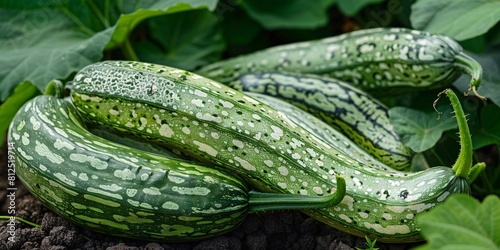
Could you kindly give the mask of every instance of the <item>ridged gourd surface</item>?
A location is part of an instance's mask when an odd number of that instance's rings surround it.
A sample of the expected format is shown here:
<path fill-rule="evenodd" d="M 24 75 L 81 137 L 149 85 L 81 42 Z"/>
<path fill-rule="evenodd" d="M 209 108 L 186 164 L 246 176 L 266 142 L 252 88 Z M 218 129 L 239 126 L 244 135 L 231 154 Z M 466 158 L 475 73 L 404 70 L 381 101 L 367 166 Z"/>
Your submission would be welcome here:
<path fill-rule="evenodd" d="M 265 94 L 283 99 L 320 118 L 343 133 L 369 153 L 385 164 L 399 170 L 408 169 L 414 154 L 409 148 L 405 146 L 389 120 L 388 109 L 381 103 L 365 92 L 349 84 L 332 78 L 290 73 L 264 73 L 262 74 L 246 74 L 239 78 L 235 85 L 245 91 Z"/>
<path fill-rule="evenodd" d="M 289 44 L 277 46 L 211 64 L 200 69 L 197 73 L 220 82 L 228 83 L 249 72 L 263 73 L 272 72 L 295 72 L 321 74 L 346 81 L 374 93 L 387 94 L 391 92 L 397 93 L 407 88 L 437 88 L 451 83 L 461 75 L 461 71 L 456 69 L 454 64 L 455 58 L 463 49 L 457 42 L 445 36 L 436 35 L 422 31 L 399 28 L 375 28 L 356 31 L 324 39 Z"/>
<path fill-rule="evenodd" d="M 14 118 L 9 131 L 9 141 L 15 145 L 16 169 L 20 179 L 27 188 L 47 206 L 69 220 L 97 231 L 124 237 L 165 241 L 183 241 L 205 238 L 228 232 L 244 221 L 248 207 L 248 192 L 246 184 L 239 178 L 222 169 L 175 160 L 133 149 L 107 141 L 90 133 L 84 128 L 76 110 L 70 102 L 50 96 L 39 96 L 25 104 Z"/>
<path fill-rule="evenodd" d="M 333 128 L 322 120 L 307 112 L 289 103 L 277 98 L 268 95 L 251 92 L 244 92 L 248 95 L 286 115 L 290 120 L 308 131 L 345 155 L 362 163 L 385 171 L 397 173 L 398 171 L 395 170 L 382 163 L 369 154 L 339 131 Z"/>
<path fill-rule="evenodd" d="M 108 61 L 86 67 L 76 75 L 73 84 L 72 99 L 77 108 L 89 121 L 163 142 L 200 159 L 208 160 L 234 170 L 250 181 L 260 190 L 315 195 L 327 195 L 335 185 L 335 173 L 345 177 L 347 184 L 347 194 L 340 205 L 323 209 L 304 211 L 309 215 L 337 228 L 360 236 L 371 235 L 388 242 L 421 240 L 415 221 L 415 215 L 431 208 L 453 193 L 462 191 L 453 187 L 459 182 L 449 167 L 435 167 L 418 173 L 398 174 L 388 173 L 365 165 L 344 155 L 293 122 L 281 113 L 242 93 L 211 80 L 182 70 L 151 64 L 134 62 Z"/>

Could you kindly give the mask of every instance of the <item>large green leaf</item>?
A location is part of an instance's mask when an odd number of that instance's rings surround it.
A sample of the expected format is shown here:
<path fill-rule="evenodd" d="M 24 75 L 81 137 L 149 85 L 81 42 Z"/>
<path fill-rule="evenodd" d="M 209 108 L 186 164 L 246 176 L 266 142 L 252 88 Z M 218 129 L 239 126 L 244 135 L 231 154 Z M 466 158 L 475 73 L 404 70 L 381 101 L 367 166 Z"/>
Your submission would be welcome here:
<path fill-rule="evenodd" d="M 477 90 L 479 94 L 484 96 L 494 103 L 498 106 L 500 106 L 500 47 L 498 48 L 493 47 L 487 50 L 483 53 L 479 55 L 474 54 L 470 54 L 474 59 L 480 63 L 483 69 L 483 79 L 480 86 Z M 453 85 L 460 90 L 465 92 L 469 87 L 470 81 L 470 77 L 467 76 L 463 76 L 456 81 Z"/>
<path fill-rule="evenodd" d="M 487 98 L 498 106 L 500 106 L 500 51 L 495 51 L 494 54 L 485 54 L 485 59 L 482 64 L 484 72 L 483 77 L 483 82 L 478 90 L 479 94 L 483 94 Z"/>
<path fill-rule="evenodd" d="M 415 152 L 422 152 L 434 146 L 438 141 L 440 139 L 443 132 L 452 129 L 457 128 L 456 120 L 451 117 L 451 107 L 447 106 L 441 106 L 437 109 L 442 113 L 439 121 L 436 112 L 429 112 L 429 113 L 404 107 L 394 107 L 389 110 L 390 121 L 396 131 L 400 136 L 403 143 L 409 147 Z"/>
<path fill-rule="evenodd" d="M 434 33 L 446 35 L 452 37 L 457 40 L 464 40 L 484 34 L 500 20 L 500 1 L 496 0 L 417 0 L 412 7 L 412 12 L 410 18 L 412 25 L 415 29 L 424 30 Z"/>
<path fill-rule="evenodd" d="M 192 70 L 199 66 L 219 60 L 224 49 L 224 42 L 221 31 L 219 19 L 212 13 L 206 10 L 194 10 L 151 18 L 147 22 L 152 40 L 148 40 L 135 45 L 134 47 L 140 60 L 180 68 L 187 70 Z"/>
<path fill-rule="evenodd" d="M 112 27 L 96 33 L 84 26 L 80 27 L 65 13 L 69 7 L 64 5 L 30 8 L 25 1 L 19 1 L 19 5 L 11 6 L 1 6 L 0 13 L 1 20 L 0 25 L 0 55 L 0 100 L 4 100 L 9 96 L 16 85 L 26 81 L 32 82 L 41 90 L 45 89 L 45 84 L 55 78 L 66 78 L 74 71 L 84 66 L 101 59 L 103 50 L 113 31 Z"/>
<path fill-rule="evenodd" d="M 34 83 L 41 91 L 51 79 L 65 79 L 72 73 L 87 65 L 99 61 L 102 57 L 105 46 L 112 47 L 123 42 L 131 30 L 141 21 L 149 17 L 192 9 L 192 6 L 215 8 L 216 0 L 156 1 L 113 1 L 109 7 L 103 5 L 112 1 L 87 1 L 83 0 L 65 1 L 55 0 L 41 1 L 20 0 L 16 1 L 0 1 L 0 75 L 0 101 L 4 100 L 10 95 L 17 84 L 26 81 Z"/>
<path fill-rule="evenodd" d="M 420 250 L 435 250 L 446 249 L 453 250 L 457 249 L 464 250 L 491 250 L 500 249 L 500 200 L 497 196 L 491 195 L 486 197 L 482 203 L 471 197 L 466 195 L 461 194 L 449 197 L 443 204 L 437 206 L 432 210 L 417 217 L 417 223 L 421 229 L 421 233 L 428 243 L 415 249 Z"/>
<path fill-rule="evenodd" d="M 262 25 L 268 29 L 289 28 L 301 29 L 308 28 L 315 28 L 325 25 L 328 21 L 328 15 L 327 10 L 329 6 L 333 4 L 336 0 L 318 0 L 313 2 L 301 0 L 275 0 L 271 1 L 265 0 L 243 0 L 241 3 L 243 8 L 248 12 L 248 14 Z"/>
<path fill-rule="evenodd" d="M 493 105 L 488 105 L 483 107 L 480 114 L 480 123 L 473 127 L 472 128 L 471 132 L 473 136 L 473 145 L 474 149 L 477 149 L 487 145 L 494 144 L 500 145 L 500 123 L 497 121 L 500 116 L 500 107 Z"/>
<path fill-rule="evenodd" d="M 36 87 L 29 82 L 24 82 L 16 87 L 13 94 L 8 98 L 6 100 L 0 107 L 0 142 L 3 142 L 3 137 L 9 126 L 12 120 L 20 107 L 26 102 L 34 97 L 40 93 Z"/>
<path fill-rule="evenodd" d="M 180 12 L 195 9 L 206 8 L 211 11 L 215 10 L 218 0 L 175 0 L 163 1 L 150 0 L 146 1 L 125 1 L 127 7 L 122 10 L 122 14 L 117 22 L 116 29 L 108 46 L 111 47 L 123 43 L 132 29 L 142 21 L 148 18 L 161 15 Z"/>
<path fill-rule="evenodd" d="M 360 10 L 369 5 L 372 4 L 384 2 L 384 0 L 358 0 L 354 1 L 350 0 L 338 0 L 337 3 L 339 10 L 343 13 L 349 16 L 353 16 L 357 14 Z"/>

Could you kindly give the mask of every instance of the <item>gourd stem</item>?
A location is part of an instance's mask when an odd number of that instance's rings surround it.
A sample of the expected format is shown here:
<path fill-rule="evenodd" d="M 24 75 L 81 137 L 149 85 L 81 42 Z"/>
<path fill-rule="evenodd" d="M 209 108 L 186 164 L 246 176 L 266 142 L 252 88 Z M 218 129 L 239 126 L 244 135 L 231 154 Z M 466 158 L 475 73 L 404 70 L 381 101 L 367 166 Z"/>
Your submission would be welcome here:
<path fill-rule="evenodd" d="M 59 98 L 63 97 L 64 84 L 61 81 L 57 80 L 51 80 L 53 81 L 49 82 L 45 89 L 44 94 L 47 95 L 51 95 Z"/>
<path fill-rule="evenodd" d="M 470 86 L 468 92 L 464 94 L 467 95 L 471 91 L 479 98 L 485 100 L 486 98 L 478 94 L 476 90 L 478 88 L 482 81 L 482 66 L 475 60 L 466 54 L 462 52 L 456 56 L 455 66 L 456 66 L 464 72 L 470 75 L 471 79 Z"/>
<path fill-rule="evenodd" d="M 438 95 L 438 99 L 444 93 L 447 95 L 451 102 L 454 111 L 458 126 L 459 132 L 460 142 L 460 146 L 461 146 L 459 155 L 455 163 L 452 168 L 455 173 L 457 177 L 467 178 L 471 169 L 473 160 L 473 150 L 472 141 L 469 129 L 465 115 L 459 100 L 455 93 L 450 89 L 446 89 Z"/>
<path fill-rule="evenodd" d="M 315 209 L 335 206 L 343 200 L 346 192 L 346 184 L 344 179 L 339 175 L 336 176 L 337 187 L 335 193 L 327 196 L 313 196 L 294 194 L 271 193 L 249 192 L 249 213 L 263 212 L 273 210 L 296 209 Z"/>

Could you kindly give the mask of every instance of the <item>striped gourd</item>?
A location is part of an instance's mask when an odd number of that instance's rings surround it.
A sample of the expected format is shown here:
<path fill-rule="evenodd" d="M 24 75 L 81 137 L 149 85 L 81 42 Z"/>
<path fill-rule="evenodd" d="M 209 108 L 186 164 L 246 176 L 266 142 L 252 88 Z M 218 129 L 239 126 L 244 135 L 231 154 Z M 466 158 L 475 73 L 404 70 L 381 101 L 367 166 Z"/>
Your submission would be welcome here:
<path fill-rule="evenodd" d="M 471 164 L 464 159 L 470 159 L 472 155 L 470 144 L 461 152 L 461 160 L 456 163 L 455 170 L 463 174 L 457 176 L 450 167 L 434 167 L 421 172 L 399 174 L 389 173 L 366 166 L 336 150 L 294 123 L 283 114 L 240 92 L 198 75 L 178 69 L 147 63 L 119 61 L 106 61 L 87 66 L 76 74 L 70 97 L 80 113 L 91 122 L 111 127 L 164 143 L 197 158 L 217 163 L 238 173 L 260 190 L 297 194 L 324 195 L 337 183 L 334 177 L 337 173 L 346 177 L 347 192 L 342 202 L 338 205 L 316 210 L 304 210 L 307 214 L 334 227 L 359 236 L 368 235 L 385 242 L 407 242 L 421 240 L 415 220 L 416 215 L 427 211 L 454 193 L 468 192 L 467 174 Z M 461 127 L 467 127 L 464 117 L 456 115 Z M 470 140 L 470 134 L 461 134 L 461 140 Z"/>
<path fill-rule="evenodd" d="M 192 241 L 210 237 L 228 232 L 242 223 L 248 212 L 255 212 L 279 209 L 328 207 L 341 201 L 345 190 L 343 178 L 336 179 L 341 185 L 335 194 L 323 197 L 249 192 L 246 184 L 242 179 L 218 167 L 165 157 L 128 147 L 105 140 L 87 131 L 73 105 L 69 102 L 52 96 L 44 95 L 35 98 L 27 103 L 19 110 L 11 124 L 8 135 L 9 143 L 13 144 L 17 175 L 30 192 L 52 210 L 74 223 L 98 232 L 125 237 L 159 241 Z"/>
<path fill-rule="evenodd" d="M 368 94 L 349 84 L 332 78 L 309 75 L 303 75 L 291 73 L 266 73 L 262 74 L 246 74 L 230 85 L 239 90 L 260 93 L 280 98 L 297 106 L 320 118 L 343 133 L 367 152 L 386 165 L 399 170 L 408 169 L 411 163 L 413 152 L 405 146 L 396 132 L 390 122 L 387 108 L 381 103 Z"/>
<path fill-rule="evenodd" d="M 471 75 L 470 90 L 475 91 L 482 79 L 482 69 L 480 64 L 465 54 L 462 48 L 457 42 L 446 36 L 435 35 L 427 32 L 400 28 L 375 28 L 361 30 L 323 39 L 289 44 L 272 47 L 264 50 L 214 63 L 201 68 L 197 73 L 223 83 L 229 83 L 243 74 L 251 72 L 259 73 L 276 72 L 290 72 L 311 73 L 325 75 L 352 83 L 357 86 L 374 94 L 381 95 L 395 94 L 418 88 L 422 89 L 439 88 L 450 84 L 454 81 L 464 72 Z"/>
<path fill-rule="evenodd" d="M 284 114 L 293 122 L 310 132 L 317 137 L 321 139 L 326 143 L 338 150 L 347 156 L 360 162 L 368 166 L 381 169 L 388 172 L 398 172 L 380 162 L 361 148 L 340 132 L 330 126 L 323 121 L 309 113 L 289 103 L 277 98 L 267 95 L 251 92 L 243 92 L 253 98 L 254 98 Z"/>

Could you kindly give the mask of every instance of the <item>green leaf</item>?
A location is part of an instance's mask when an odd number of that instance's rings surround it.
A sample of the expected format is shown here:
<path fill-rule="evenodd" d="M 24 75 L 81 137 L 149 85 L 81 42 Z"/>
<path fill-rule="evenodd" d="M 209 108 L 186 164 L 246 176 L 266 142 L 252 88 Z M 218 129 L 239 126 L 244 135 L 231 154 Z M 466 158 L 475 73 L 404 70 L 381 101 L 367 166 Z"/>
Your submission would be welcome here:
<path fill-rule="evenodd" d="M 495 26 L 488 31 L 487 36 L 488 43 L 493 46 L 498 45 L 500 45 L 500 22 L 498 22 Z"/>
<path fill-rule="evenodd" d="M 337 3 L 339 10 L 344 14 L 349 16 L 353 16 L 357 14 L 360 10 L 369 5 L 384 2 L 384 0 L 358 0 L 354 1 L 350 0 L 338 0 Z"/>
<path fill-rule="evenodd" d="M 476 126 L 474 126 L 471 132 L 473 139 L 473 148 L 476 149 L 492 144 L 496 144 L 500 145 L 500 124 L 498 121 L 498 117 L 500 117 L 500 107 L 493 105 L 488 105 L 483 107 L 480 114 L 480 123 Z"/>
<path fill-rule="evenodd" d="M 500 249 L 500 200 L 497 196 L 491 195 L 486 197 L 482 203 L 467 195 L 460 194 L 451 196 L 442 204 L 437 206 L 432 210 L 417 217 L 417 222 L 423 236 L 428 242 L 424 245 L 415 249 L 419 250 L 435 249 L 486 250 Z"/>
<path fill-rule="evenodd" d="M 411 164 L 410 169 L 411 172 L 415 172 L 422 171 L 431 167 L 427 161 L 427 160 L 425 157 L 424 153 L 418 153 L 413 156 Z"/>
<path fill-rule="evenodd" d="M 481 83 L 481 87 L 479 89 L 478 87 L 478 92 L 481 96 L 484 92 L 484 97 L 491 101 L 498 106 L 500 106 L 500 71 L 496 71 L 498 72 L 493 72 L 485 73 L 483 76 L 485 80 Z"/>
<path fill-rule="evenodd" d="M 116 24 L 116 29 L 113 34 L 108 48 L 114 47 L 123 43 L 127 38 L 130 32 L 141 22 L 146 19 L 151 17 L 196 9 L 201 9 L 206 8 L 211 11 L 215 10 L 218 0 L 181 0 L 159 1 L 150 0 L 148 1 L 125 1 L 125 3 L 129 5 L 123 11 L 133 10 L 130 13 L 121 15 Z M 140 3 L 139 7 L 136 3 Z"/>
<path fill-rule="evenodd" d="M 124 42 L 129 32 L 141 21 L 149 17 L 191 9 L 191 6 L 215 8 L 216 0 L 204 1 L 200 0 L 180 1 L 127 1 L 123 4 L 119 1 L 113 1 L 110 6 L 104 6 L 108 1 L 66 1 L 52 0 L 35 2 L 27 0 L 5 1 L 0 2 L 0 66 L 0 101 L 5 100 L 19 83 L 29 81 L 33 83 L 42 91 L 50 80 L 67 78 L 71 74 L 87 65 L 98 61 L 102 58 L 104 49 L 118 45 Z"/>
<path fill-rule="evenodd" d="M 486 37 L 487 38 L 485 34 L 478 36 L 466 40 L 460 41 L 460 45 L 464 48 L 463 49 L 469 52 L 476 53 L 476 54 L 484 52 L 484 51 L 488 45 L 487 41 Z"/>
<path fill-rule="evenodd" d="M 221 18 L 221 27 L 226 46 L 224 53 L 224 58 L 228 58 L 249 53 L 267 48 L 273 45 L 270 40 L 272 40 L 266 34 L 267 30 L 264 30 L 262 26 L 255 19 L 251 18 L 245 10 L 241 7 L 229 9 L 223 13 L 219 9 L 222 2 L 220 3 L 216 11 L 218 17 Z"/>
<path fill-rule="evenodd" d="M 80 27 L 66 12 L 70 7 L 63 4 L 37 8 L 30 8 L 27 3 L 32 1 L 17 1 L 18 4 L 6 7 L 0 5 L 0 31 L 1 35 L 0 40 L 0 87 L 0 100 L 5 100 L 12 92 L 15 86 L 25 81 L 29 81 L 33 83 L 42 91 L 47 83 L 54 78 L 64 79 L 77 69 L 99 60 L 102 56 L 102 51 L 112 33 L 112 28 L 107 29 L 100 32 L 95 32 L 84 26 Z"/>
<path fill-rule="evenodd" d="M 456 121 L 451 117 L 451 107 L 447 106 L 443 108 L 442 106 L 437 109 L 442 113 L 440 119 L 438 120 L 438 115 L 434 112 L 426 113 L 422 111 L 412 109 L 404 107 L 394 107 L 389 110 L 390 121 L 396 131 L 400 136 L 404 144 L 411 148 L 415 152 L 419 153 L 431 148 L 438 142 L 443 132 L 457 127 Z"/>
<path fill-rule="evenodd" d="M 213 14 L 205 10 L 195 10 L 152 18 L 147 21 L 150 33 L 152 37 L 152 41 L 143 42 L 135 45 L 134 47 L 140 60 L 180 68 L 187 70 L 192 70 L 196 67 L 216 61 L 220 58 L 225 46 L 220 27 L 218 18 Z"/>
<path fill-rule="evenodd" d="M 6 100 L 0 107 L 0 142 L 3 142 L 3 137 L 9 126 L 12 120 L 20 107 L 26 102 L 36 96 L 40 94 L 37 88 L 31 83 L 26 81 L 16 87 L 13 94 L 8 98 Z"/>
<path fill-rule="evenodd" d="M 425 30 L 433 33 L 446 35 L 460 41 L 472 38 L 484 34 L 500 20 L 500 1 L 494 0 L 442 0 L 438 1 L 432 0 L 417 0 L 412 7 L 412 12 L 410 18 L 413 28 L 421 30 Z"/>
<path fill-rule="evenodd" d="M 248 15 L 243 9 L 239 8 L 225 14 L 221 23 L 224 35 L 225 41 L 229 44 L 234 44 L 243 46 L 245 48 L 252 47 L 253 43 L 251 42 L 258 37 L 264 37 L 259 35 L 262 31 L 261 25 L 256 21 L 248 16 Z M 248 51 L 239 52 L 239 53 L 244 53 Z"/>
<path fill-rule="evenodd" d="M 275 0 L 271 1 L 265 0 L 243 0 L 241 4 L 243 8 L 247 11 L 249 15 L 257 21 L 263 26 L 268 29 L 288 28 L 303 29 L 307 29 L 319 27 L 325 25 L 328 21 L 328 15 L 327 10 L 329 6 L 335 2 L 335 0 L 320 0 L 313 3 L 309 1 L 297 0 Z"/>

